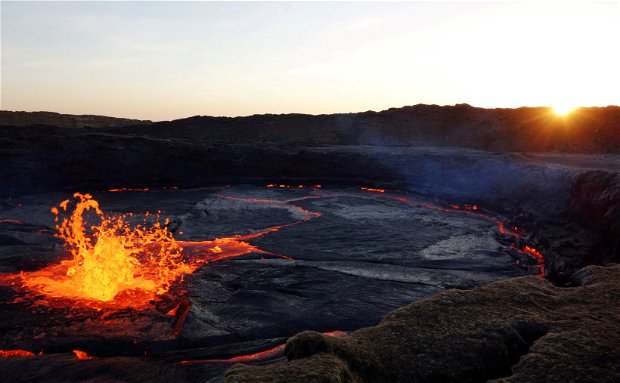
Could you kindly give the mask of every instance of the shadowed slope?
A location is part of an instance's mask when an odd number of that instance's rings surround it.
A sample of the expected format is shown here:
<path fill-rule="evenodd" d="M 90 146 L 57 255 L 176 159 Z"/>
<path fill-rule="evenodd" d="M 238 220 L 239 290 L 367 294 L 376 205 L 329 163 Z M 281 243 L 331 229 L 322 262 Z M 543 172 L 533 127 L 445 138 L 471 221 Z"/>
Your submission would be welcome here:
<path fill-rule="evenodd" d="M 95 116 L 75 116 L 44 112 L 20 112 L 0 111 L 0 126 L 23 132 L 23 127 L 36 125 L 63 128 L 79 128 L 84 131 L 120 135 L 187 140 L 213 144 L 246 144 L 311 145 L 355 145 L 408 146 L 425 145 L 470 148 L 499 151 L 551 151 L 593 153 L 620 153 L 620 107 L 616 106 L 579 108 L 567 116 L 559 116 L 549 107 L 534 107 L 485 109 L 463 104 L 444 106 L 419 104 L 376 112 L 346 113 L 317 115 L 297 114 L 267 114 L 238 117 L 197 116 L 169 121 L 154 122 Z M 57 131 L 53 134 L 65 135 L 74 133 Z"/>

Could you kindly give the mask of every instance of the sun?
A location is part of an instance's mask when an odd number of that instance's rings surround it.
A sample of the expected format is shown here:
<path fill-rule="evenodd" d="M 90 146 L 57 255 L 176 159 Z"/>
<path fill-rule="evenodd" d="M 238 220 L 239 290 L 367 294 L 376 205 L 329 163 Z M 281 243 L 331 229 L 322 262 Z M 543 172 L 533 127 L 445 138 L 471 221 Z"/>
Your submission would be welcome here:
<path fill-rule="evenodd" d="M 556 105 L 552 107 L 553 112 L 557 115 L 561 116 L 565 116 L 569 114 L 574 111 L 576 107 L 569 105 Z"/>

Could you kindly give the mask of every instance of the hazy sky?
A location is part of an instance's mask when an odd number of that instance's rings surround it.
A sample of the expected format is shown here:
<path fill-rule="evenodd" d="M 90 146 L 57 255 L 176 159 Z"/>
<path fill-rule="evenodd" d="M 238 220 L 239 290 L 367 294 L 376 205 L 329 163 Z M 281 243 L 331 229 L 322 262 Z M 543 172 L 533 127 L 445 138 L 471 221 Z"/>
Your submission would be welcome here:
<path fill-rule="evenodd" d="M 486 107 L 509 107 L 541 105 L 599 105 L 620 104 L 620 2 L 514 2 L 302 3 L 278 2 L 17 2 L 1 1 L 1 108 L 11 110 L 44 110 L 76 114 L 97 114 L 158 120 L 198 115 L 245 115 L 257 113 L 326 113 L 377 110 L 421 103 L 449 104 L 464 103 Z"/>

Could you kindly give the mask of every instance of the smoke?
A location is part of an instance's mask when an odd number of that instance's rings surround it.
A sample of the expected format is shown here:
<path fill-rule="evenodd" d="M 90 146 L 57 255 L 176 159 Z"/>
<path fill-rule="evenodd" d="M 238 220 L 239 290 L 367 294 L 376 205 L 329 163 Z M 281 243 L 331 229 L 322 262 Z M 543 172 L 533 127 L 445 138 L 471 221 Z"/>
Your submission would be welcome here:
<path fill-rule="evenodd" d="M 532 160 L 526 154 L 503 154 L 459 148 L 418 147 L 398 148 L 374 147 L 366 149 L 367 153 L 384 166 L 391 168 L 405 184 L 406 188 L 413 191 L 438 197 L 471 201 L 477 200 L 508 201 L 513 205 L 534 209 L 544 209 L 546 213 L 558 213 L 565 210 L 567 197 L 577 169 Z"/>

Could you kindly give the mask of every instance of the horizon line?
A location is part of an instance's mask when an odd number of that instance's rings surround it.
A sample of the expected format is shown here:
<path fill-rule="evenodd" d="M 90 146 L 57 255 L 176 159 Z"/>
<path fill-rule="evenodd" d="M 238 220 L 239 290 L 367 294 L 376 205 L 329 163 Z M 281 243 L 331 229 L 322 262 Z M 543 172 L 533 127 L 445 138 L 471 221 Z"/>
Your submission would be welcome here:
<path fill-rule="evenodd" d="M 96 117 L 102 117 L 140 121 L 161 122 L 180 120 L 196 117 L 235 118 L 244 118 L 256 116 L 279 115 L 295 115 L 318 116 L 356 114 L 372 112 L 373 113 L 380 113 L 395 109 L 400 109 L 422 105 L 426 106 L 449 107 L 466 106 L 479 109 L 497 110 L 498 109 L 512 109 L 514 110 L 527 108 L 534 109 L 554 109 L 553 105 L 524 105 L 517 107 L 488 107 L 478 106 L 463 102 L 464 103 L 446 104 L 429 104 L 423 103 L 411 104 L 379 110 L 372 109 L 349 112 L 319 113 L 285 112 L 267 112 L 239 115 L 219 115 L 199 114 L 187 115 L 183 117 L 173 118 L 169 119 L 155 120 L 139 118 L 124 117 L 115 115 L 86 113 L 72 113 L 58 112 L 47 110 L 16 110 L 0 109 L 0 112 L 25 113 L 50 113 L 62 115 L 83 117 L 87 116 Z M 618 104 L 610 104 L 606 105 L 586 105 L 574 106 L 573 109 L 588 108 L 597 108 L 620 107 Z"/>

